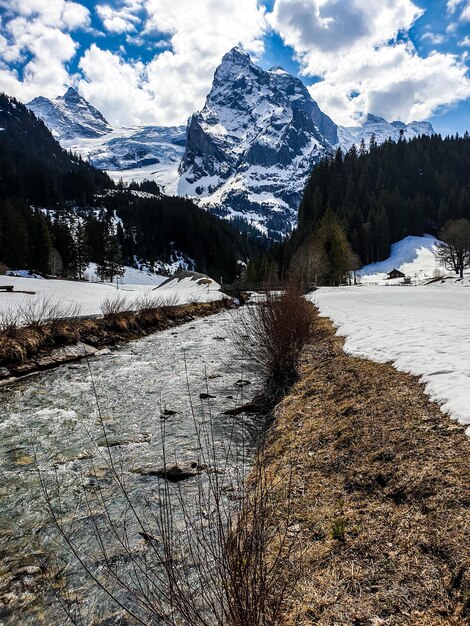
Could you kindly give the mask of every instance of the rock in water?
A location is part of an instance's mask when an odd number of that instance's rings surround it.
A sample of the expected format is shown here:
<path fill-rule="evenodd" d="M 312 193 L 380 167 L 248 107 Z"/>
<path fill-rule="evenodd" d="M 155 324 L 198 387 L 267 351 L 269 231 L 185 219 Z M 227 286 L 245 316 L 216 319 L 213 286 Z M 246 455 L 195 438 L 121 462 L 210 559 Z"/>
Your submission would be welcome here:
<path fill-rule="evenodd" d="M 182 465 L 176 464 L 172 466 L 155 469 L 149 468 L 137 468 L 130 471 L 145 476 L 152 476 L 162 478 L 172 482 L 179 482 L 196 476 L 202 473 L 207 467 L 196 462 L 186 464 Z"/>

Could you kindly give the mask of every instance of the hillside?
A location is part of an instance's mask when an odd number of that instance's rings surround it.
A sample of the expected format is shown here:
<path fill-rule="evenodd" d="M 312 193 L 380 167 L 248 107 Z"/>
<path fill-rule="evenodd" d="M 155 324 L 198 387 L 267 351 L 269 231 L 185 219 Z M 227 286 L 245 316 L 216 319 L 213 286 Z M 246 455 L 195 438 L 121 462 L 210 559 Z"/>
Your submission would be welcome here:
<path fill-rule="evenodd" d="M 408 141 L 402 140 L 395 142 L 387 140 L 381 146 L 372 140 L 369 146 L 360 148 L 352 147 L 344 156 L 340 150 L 331 158 L 324 159 L 312 172 L 305 189 L 299 212 L 299 224 L 291 243 L 294 249 L 311 237 L 329 207 L 342 224 L 354 251 L 365 265 L 389 258 L 390 244 L 410 235 L 436 234 L 440 227 L 449 219 L 470 218 L 470 137 L 466 133 L 464 137 L 452 137 L 443 139 L 438 135 L 417 137 Z"/>
<path fill-rule="evenodd" d="M 104 188 L 113 188 L 114 184 L 107 174 L 96 169 L 78 157 L 74 156 L 62 149 L 44 123 L 40 120 L 23 105 L 13 98 L 0 93 L 0 197 L 21 200 L 44 206 L 51 206 L 69 200 L 85 201 Z"/>

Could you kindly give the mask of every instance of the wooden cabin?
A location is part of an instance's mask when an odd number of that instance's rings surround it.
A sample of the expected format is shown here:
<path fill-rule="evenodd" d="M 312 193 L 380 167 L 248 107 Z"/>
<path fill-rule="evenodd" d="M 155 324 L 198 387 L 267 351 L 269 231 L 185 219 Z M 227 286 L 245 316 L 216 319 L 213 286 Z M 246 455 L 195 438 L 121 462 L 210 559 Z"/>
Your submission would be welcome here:
<path fill-rule="evenodd" d="M 405 274 L 398 270 L 394 268 L 391 272 L 388 273 L 388 279 L 405 278 Z"/>

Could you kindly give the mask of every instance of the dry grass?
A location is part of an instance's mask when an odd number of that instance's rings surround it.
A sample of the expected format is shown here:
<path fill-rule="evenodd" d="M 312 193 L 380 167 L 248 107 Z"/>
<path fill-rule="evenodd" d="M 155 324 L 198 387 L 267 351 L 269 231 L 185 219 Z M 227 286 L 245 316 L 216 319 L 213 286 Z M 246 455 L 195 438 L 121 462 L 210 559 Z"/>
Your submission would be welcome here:
<path fill-rule="evenodd" d="M 301 379 L 278 408 L 277 419 L 265 452 L 268 476 L 290 480 L 292 495 L 288 509 L 282 489 L 270 492 L 278 512 L 277 527 L 282 528 L 287 515 L 294 519 L 304 554 L 295 566 L 300 575 L 300 582 L 290 605 L 284 608 L 285 625 L 456 626 L 470 623 L 470 441 L 461 427 L 442 414 L 437 405 L 430 402 L 416 378 L 397 371 L 389 364 L 380 364 L 344 355 L 342 340 L 335 336 L 328 320 L 318 320 L 315 341 L 306 351 L 301 370 Z M 287 476 L 291 458 L 296 458 L 294 475 Z"/>

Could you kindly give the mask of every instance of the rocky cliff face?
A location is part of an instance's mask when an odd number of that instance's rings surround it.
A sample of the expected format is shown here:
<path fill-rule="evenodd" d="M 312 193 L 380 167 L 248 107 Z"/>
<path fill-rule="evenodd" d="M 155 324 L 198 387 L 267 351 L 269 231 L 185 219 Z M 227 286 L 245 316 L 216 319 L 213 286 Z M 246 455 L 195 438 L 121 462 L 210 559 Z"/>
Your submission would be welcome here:
<path fill-rule="evenodd" d="M 241 215 L 275 234 L 282 234 L 290 230 L 296 219 L 296 214 L 306 177 L 315 163 L 338 143 L 337 128 L 333 121 L 320 110 L 301 81 L 278 67 L 266 71 L 252 63 L 248 55 L 239 49 L 235 48 L 225 55 L 215 74 L 213 84 L 202 111 L 194 114 L 188 123 L 186 148 L 180 167 L 179 194 L 197 197 L 207 207 L 226 215 Z"/>

